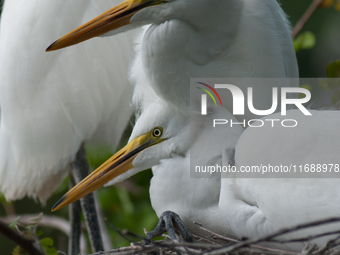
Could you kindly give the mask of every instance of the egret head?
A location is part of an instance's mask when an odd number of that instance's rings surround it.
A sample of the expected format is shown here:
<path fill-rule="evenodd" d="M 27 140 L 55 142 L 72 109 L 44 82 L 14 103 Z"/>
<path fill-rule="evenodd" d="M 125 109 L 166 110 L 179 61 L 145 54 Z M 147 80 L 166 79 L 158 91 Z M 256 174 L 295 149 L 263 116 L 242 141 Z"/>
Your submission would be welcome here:
<path fill-rule="evenodd" d="M 188 138 L 189 131 L 188 118 L 181 114 L 177 113 L 166 104 L 162 103 L 156 103 L 149 106 L 138 119 L 131 136 L 127 145 L 119 151 L 98 168 L 80 182 L 57 202 L 52 209 L 53 212 L 67 205 L 76 201 L 109 182 L 109 186 L 121 181 L 139 172 L 159 164 L 161 159 L 172 157 L 177 154 L 184 155 L 189 147 L 189 142 Z"/>
<path fill-rule="evenodd" d="M 219 0 L 125 0 L 125 1 L 83 25 L 60 38 L 48 47 L 45 51 L 52 51 L 70 46 L 98 36 L 112 36 L 148 24 L 159 24 L 172 19 L 177 19 L 191 24 L 196 30 L 205 29 L 211 30 L 219 22 L 221 26 L 226 27 L 225 23 L 221 17 L 234 16 L 235 10 L 241 6 L 242 1 L 236 0 L 223 1 Z M 230 27 L 234 21 L 230 21 L 227 27 Z M 236 18 L 228 17 L 232 20 L 237 20 Z M 214 23 L 213 27 L 210 23 Z"/>
<path fill-rule="evenodd" d="M 158 8 L 152 8 L 161 5 L 176 0 L 125 0 L 125 1 L 90 21 L 62 37 L 49 46 L 46 51 L 51 51 L 67 47 L 98 36 L 104 35 L 113 35 L 138 27 L 157 21 L 157 18 L 154 17 Z M 137 20 L 132 19 L 138 13 Z M 147 12 L 143 11 L 147 8 Z"/>

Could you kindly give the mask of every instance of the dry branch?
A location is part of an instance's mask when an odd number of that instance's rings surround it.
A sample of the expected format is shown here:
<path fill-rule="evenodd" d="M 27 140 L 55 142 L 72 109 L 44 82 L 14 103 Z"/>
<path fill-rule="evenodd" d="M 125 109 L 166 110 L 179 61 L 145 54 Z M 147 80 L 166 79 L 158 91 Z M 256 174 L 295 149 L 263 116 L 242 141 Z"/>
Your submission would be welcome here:
<path fill-rule="evenodd" d="M 42 219 L 39 221 L 38 226 L 48 227 L 56 229 L 68 236 L 70 235 L 71 228 L 69 222 L 63 218 L 56 216 L 52 216 L 44 215 Z M 24 214 L 26 215 L 11 215 L 4 217 L 0 217 L 0 220 L 7 224 L 9 224 L 15 220 L 18 216 L 20 216 L 20 223 L 22 223 L 26 225 L 32 224 L 31 218 L 32 219 L 37 217 L 37 215 L 29 214 Z M 86 241 L 84 235 L 81 235 L 81 250 L 82 254 L 86 254 L 87 248 Z M 84 225 L 83 229 L 86 229 L 86 226 Z"/>
<path fill-rule="evenodd" d="M 16 231 L 12 229 L 6 224 L 4 222 L 0 221 L 0 233 L 1 233 L 5 236 L 13 241 L 22 247 L 28 254 L 33 255 L 44 255 L 44 253 L 34 246 L 34 241 L 30 240 L 25 238 Z"/>
<path fill-rule="evenodd" d="M 133 246 L 121 248 L 109 251 L 97 253 L 97 255 L 115 254 L 113 255 L 144 254 L 153 251 L 160 251 L 161 254 L 174 254 L 178 253 L 185 254 L 196 254 L 205 255 L 234 254 L 292 254 L 311 255 L 328 254 L 339 255 L 338 251 L 330 250 L 340 244 L 340 231 L 332 231 L 327 233 L 312 235 L 303 238 L 287 240 L 279 240 L 278 238 L 284 235 L 297 231 L 327 224 L 331 224 L 340 221 L 340 218 L 329 218 L 331 219 L 322 220 L 300 225 L 290 228 L 284 229 L 273 234 L 262 238 L 244 240 L 240 241 L 220 235 L 200 225 L 200 228 L 205 231 L 211 236 L 205 237 L 198 236 L 199 240 L 194 243 L 181 243 L 165 240 L 153 242 L 149 245 L 144 245 L 140 243 L 136 243 L 132 238 L 137 238 L 140 242 L 143 238 L 127 230 L 120 230 L 111 224 L 110 225 L 111 227 L 127 240 L 134 241 Z M 337 233 L 339 234 L 337 237 L 331 240 L 320 249 L 314 244 L 307 245 L 300 253 L 276 249 L 256 245 L 263 242 L 270 243 L 282 243 L 302 241 L 311 241 L 316 238 L 327 235 L 333 235 Z M 219 239 L 233 244 L 222 245 L 221 243 L 215 242 Z"/>
<path fill-rule="evenodd" d="M 322 2 L 324 0 L 314 0 L 305 13 L 298 22 L 295 26 L 292 32 L 292 38 L 294 38 L 300 33 L 302 29 L 306 24 L 311 17 L 315 12 Z"/>

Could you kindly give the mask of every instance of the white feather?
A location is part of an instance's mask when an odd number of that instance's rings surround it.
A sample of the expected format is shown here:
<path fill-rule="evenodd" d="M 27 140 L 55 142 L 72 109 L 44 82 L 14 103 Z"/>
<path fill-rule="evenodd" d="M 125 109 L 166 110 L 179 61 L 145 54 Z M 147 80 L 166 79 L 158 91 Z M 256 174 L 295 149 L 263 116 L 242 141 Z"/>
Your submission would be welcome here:
<path fill-rule="evenodd" d="M 37 196 L 44 202 L 56 188 L 67 173 L 79 147 L 84 141 L 94 143 L 104 143 L 114 149 L 129 120 L 132 110 L 130 106 L 133 87 L 128 83 L 127 72 L 132 56 L 132 33 L 126 33 L 113 38 L 95 39 L 77 46 L 50 53 L 45 52 L 46 47 L 59 37 L 110 8 L 119 1 L 99 1 L 91 0 L 62 2 L 57 0 L 50 1 L 36 0 L 28 1 L 13 0 L 6 1 L 2 15 L 0 41 L 0 75 L 1 79 L 0 90 L 1 114 L 0 139 L 0 188 L 8 200 L 19 199 L 26 195 Z"/>

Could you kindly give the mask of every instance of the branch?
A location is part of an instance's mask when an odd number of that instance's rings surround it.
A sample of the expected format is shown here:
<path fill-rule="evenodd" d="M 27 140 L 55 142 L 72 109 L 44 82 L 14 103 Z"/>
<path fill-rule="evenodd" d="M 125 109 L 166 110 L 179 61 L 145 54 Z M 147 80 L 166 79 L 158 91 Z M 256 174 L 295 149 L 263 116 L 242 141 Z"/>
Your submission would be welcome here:
<path fill-rule="evenodd" d="M 56 216 L 52 216 L 44 215 L 43 217 L 38 224 L 38 226 L 50 227 L 56 229 L 60 231 L 69 237 L 70 235 L 71 229 L 70 225 L 68 221 L 60 217 Z M 4 217 L 0 217 L 0 220 L 6 223 L 6 224 L 10 224 L 12 222 L 19 216 L 20 216 L 20 218 L 19 222 L 23 223 L 24 224 L 32 224 L 32 223 L 31 219 L 36 217 L 36 215 L 30 214 L 24 214 L 26 215 L 11 215 Z M 83 234 L 81 236 L 81 250 L 82 254 L 87 252 L 87 248 L 86 240 Z M 83 229 L 86 229 L 85 225 Z"/>
<path fill-rule="evenodd" d="M 54 216 L 50 216 L 44 215 L 38 225 L 40 226 L 44 226 L 51 227 L 57 229 L 62 232 L 69 237 L 70 233 L 70 226 L 69 222 L 62 218 Z M 12 215 L 4 217 L 0 217 L 0 220 L 8 224 L 9 224 L 15 220 L 18 216 L 20 216 L 20 222 L 26 224 L 32 224 L 31 219 L 36 217 L 36 215 L 32 215 L 28 214 L 27 215 Z"/>
<path fill-rule="evenodd" d="M 130 242 L 134 243 L 136 241 L 132 239 L 128 236 L 132 236 L 141 240 L 144 239 L 144 238 L 136 234 L 131 232 L 128 230 L 121 230 L 114 225 L 110 222 L 109 222 L 107 218 L 104 218 L 104 222 L 108 224 L 111 229 L 112 229 L 116 232 L 122 237 Z M 137 243 L 138 246 L 142 246 L 142 245 Z"/>
<path fill-rule="evenodd" d="M 320 255 L 340 244 L 340 235 L 330 241 L 323 247 L 319 249 L 316 245 L 307 245 L 301 253 L 287 251 L 260 246 L 255 244 L 266 242 L 267 243 L 282 243 L 297 242 L 310 241 L 317 238 L 328 235 L 340 234 L 340 231 L 331 231 L 326 233 L 311 235 L 304 238 L 284 240 L 279 240 L 278 237 L 297 231 L 340 221 L 340 217 L 336 218 L 332 218 L 299 225 L 279 231 L 273 234 L 260 238 L 241 241 L 225 237 L 203 227 L 199 224 L 200 228 L 210 234 L 210 237 L 199 237 L 200 240 L 194 243 L 183 243 L 161 240 L 163 241 L 152 241 L 150 245 L 144 245 L 140 243 L 136 243 L 129 247 L 125 247 L 109 251 L 97 253 L 99 255 L 113 254 L 118 255 L 143 254 L 154 251 L 159 251 L 163 254 L 173 254 L 173 252 L 179 252 L 182 254 L 190 254 L 194 255 L 199 254 L 212 255 L 229 254 L 232 252 L 242 252 L 246 251 L 245 254 L 290 254 L 294 255 L 298 254 L 309 255 Z M 106 221 L 113 229 L 126 239 L 133 242 L 133 238 L 143 240 L 143 237 L 140 236 L 127 230 L 121 230 L 116 227 L 107 221 Z M 216 242 L 218 239 L 219 241 L 238 242 L 231 244 L 223 244 Z M 215 242 L 212 245 L 212 241 L 208 238 L 213 238 Z M 241 253 L 233 253 L 237 255 Z"/>
<path fill-rule="evenodd" d="M 28 254 L 33 255 L 44 255 L 44 253 L 34 246 L 33 241 L 30 240 L 25 238 L 19 234 L 19 233 L 7 226 L 4 222 L 0 221 L 0 232 L 5 236 L 13 241 L 22 247 Z"/>
<path fill-rule="evenodd" d="M 241 242 L 238 240 L 234 239 L 223 236 L 213 232 L 213 231 L 207 229 L 203 227 L 202 227 L 199 223 L 193 222 L 199 225 L 201 229 L 213 235 L 212 236 L 212 237 L 216 237 L 226 241 L 236 243 Z M 292 254 L 298 255 L 299 253 L 287 251 L 265 247 L 256 245 L 252 244 L 254 245 L 250 245 L 251 247 L 266 251 L 279 253 Z"/>
<path fill-rule="evenodd" d="M 301 224 L 291 228 L 285 229 L 282 230 L 273 234 L 260 238 L 254 239 L 250 239 L 236 243 L 227 247 L 222 248 L 214 250 L 215 251 L 209 252 L 209 254 L 209 255 L 227 253 L 233 252 L 249 246 L 250 245 L 258 244 L 259 243 L 266 242 L 285 243 L 290 242 L 290 240 L 284 241 L 280 241 L 274 238 L 303 229 L 314 227 L 322 225 L 340 221 L 340 217 L 334 217 L 336 218 L 331 218 L 329 219 L 312 222 L 311 223 Z M 204 254 L 208 254 L 208 253 L 203 253 Z"/>
<path fill-rule="evenodd" d="M 321 4 L 323 0 L 314 0 L 305 13 L 298 22 L 295 26 L 292 32 L 292 35 L 291 35 L 293 39 L 300 33 L 302 29 L 306 24 L 311 17 L 320 5 Z"/>
<path fill-rule="evenodd" d="M 325 246 L 318 250 L 314 253 L 312 254 L 323 254 L 327 251 L 334 247 L 335 247 L 340 244 L 340 236 L 337 237 L 337 238 L 330 240 L 329 240 Z"/>

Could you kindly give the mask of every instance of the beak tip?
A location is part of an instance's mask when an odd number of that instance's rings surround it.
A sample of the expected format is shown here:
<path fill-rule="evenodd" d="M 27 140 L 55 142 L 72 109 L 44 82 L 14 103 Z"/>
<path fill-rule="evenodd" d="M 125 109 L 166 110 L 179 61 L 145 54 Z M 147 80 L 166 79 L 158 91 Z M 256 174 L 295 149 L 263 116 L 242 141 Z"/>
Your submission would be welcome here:
<path fill-rule="evenodd" d="M 57 211 L 58 210 L 62 208 L 58 208 L 60 204 L 64 201 L 65 197 L 66 196 L 64 196 L 60 198 L 54 205 L 51 210 L 53 212 Z"/>
<path fill-rule="evenodd" d="M 53 51 L 58 49 L 53 47 L 55 46 L 54 45 L 59 41 L 57 39 L 56 41 L 51 44 L 51 45 L 47 47 L 46 52 L 48 52 Z"/>

